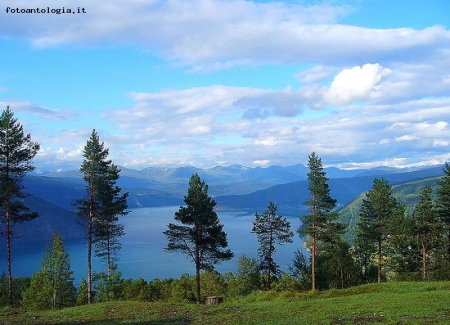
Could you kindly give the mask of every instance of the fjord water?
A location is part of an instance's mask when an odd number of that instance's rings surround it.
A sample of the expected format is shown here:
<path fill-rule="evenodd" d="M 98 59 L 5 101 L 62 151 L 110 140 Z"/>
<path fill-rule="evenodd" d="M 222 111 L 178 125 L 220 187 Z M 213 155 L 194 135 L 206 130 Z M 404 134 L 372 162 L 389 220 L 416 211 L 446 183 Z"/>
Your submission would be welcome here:
<path fill-rule="evenodd" d="M 120 221 L 125 227 L 126 235 L 121 239 L 122 247 L 119 253 L 118 266 L 118 271 L 122 273 L 122 277 L 135 279 L 143 278 L 148 281 L 158 278 L 179 278 L 183 273 L 194 274 L 195 270 L 193 263 L 182 254 L 165 252 L 167 240 L 162 232 L 167 230 L 167 224 L 174 222 L 173 215 L 179 209 L 178 205 L 169 207 L 133 209 L 129 215 L 121 217 Z M 256 258 L 258 245 L 256 235 L 251 232 L 254 214 L 247 211 L 218 211 L 219 218 L 228 236 L 228 243 L 235 256 L 232 260 L 224 262 L 216 266 L 216 270 L 222 273 L 229 271 L 233 272 L 237 271 L 237 261 L 242 254 Z M 39 269 L 46 242 L 39 242 L 13 241 L 13 277 L 30 276 Z M 87 249 L 84 239 L 66 240 L 65 245 L 69 250 L 71 261 L 71 267 L 74 273 L 77 284 L 86 274 Z M 300 219 L 296 216 L 284 216 L 291 222 L 291 230 L 295 233 L 292 244 L 277 246 L 277 250 L 274 260 L 286 272 L 294 257 L 294 253 L 297 248 L 302 249 L 301 241 L 296 233 Z M 7 272 L 5 249 L 4 245 L 0 251 L 0 272 Z M 107 267 L 100 261 L 94 258 L 94 271 L 103 272 Z"/>

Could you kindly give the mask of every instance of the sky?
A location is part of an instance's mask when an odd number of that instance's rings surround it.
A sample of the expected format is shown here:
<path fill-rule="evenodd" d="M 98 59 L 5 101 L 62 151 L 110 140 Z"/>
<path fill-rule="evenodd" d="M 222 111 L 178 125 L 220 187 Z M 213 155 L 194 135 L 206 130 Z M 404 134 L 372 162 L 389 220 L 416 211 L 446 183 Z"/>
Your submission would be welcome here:
<path fill-rule="evenodd" d="M 330 0 L 326 1 L 160 0 L 3 0 L 0 7 L 0 108 L 5 109 L 8 104 L 24 128 L 42 148 L 33 160 L 38 172 L 78 169 L 82 161 L 83 149 L 94 128 L 104 143 L 114 164 L 129 168 L 192 166 L 207 168 L 237 164 L 248 167 L 305 164 L 313 151 L 321 158 L 324 165 L 343 168 L 414 167 L 437 165 L 450 160 L 450 0 Z"/>

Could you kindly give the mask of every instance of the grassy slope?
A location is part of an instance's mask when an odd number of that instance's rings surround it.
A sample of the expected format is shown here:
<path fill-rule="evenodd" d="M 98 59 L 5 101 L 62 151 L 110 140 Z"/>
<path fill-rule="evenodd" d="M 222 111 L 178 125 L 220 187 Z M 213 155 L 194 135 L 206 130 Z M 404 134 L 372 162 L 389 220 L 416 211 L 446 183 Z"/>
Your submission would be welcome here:
<path fill-rule="evenodd" d="M 218 306 L 210 306 L 190 304 L 151 303 L 135 302 L 118 302 L 102 303 L 66 309 L 53 312 L 20 312 L 4 310 L 0 312 L 0 324 L 151 324 L 215 324 L 269 324 L 273 325 L 292 324 L 431 324 L 450 324 L 450 282 L 409 283 L 405 282 L 392 283 L 374 284 L 339 290 L 333 290 L 317 293 L 281 293 L 271 292 L 255 293 L 247 297 L 232 301 L 228 301 Z"/>

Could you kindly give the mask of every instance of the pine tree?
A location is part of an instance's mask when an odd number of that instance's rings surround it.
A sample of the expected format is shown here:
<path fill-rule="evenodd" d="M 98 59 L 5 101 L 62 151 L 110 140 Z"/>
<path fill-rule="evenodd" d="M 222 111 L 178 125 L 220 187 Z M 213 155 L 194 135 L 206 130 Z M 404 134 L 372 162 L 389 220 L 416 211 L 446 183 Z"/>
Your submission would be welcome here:
<path fill-rule="evenodd" d="M 128 213 L 127 209 L 126 200 L 128 194 L 119 195 L 121 190 L 115 183 L 119 176 L 119 170 L 108 157 L 109 150 L 104 147 L 104 142 L 100 143 L 99 137 L 95 130 L 93 130 L 91 136 L 88 140 L 83 152 L 83 160 L 80 170 L 86 183 L 86 196 L 74 202 L 78 209 L 78 214 L 87 230 L 86 236 L 87 244 L 87 302 L 91 304 L 92 298 L 92 250 L 94 245 L 96 250 L 96 254 L 102 257 L 106 257 L 108 270 L 110 272 L 112 263 L 114 262 L 113 253 L 120 248 L 120 243 L 116 240 L 124 234 L 123 227 L 118 224 L 118 215 L 124 215 Z"/>
<path fill-rule="evenodd" d="M 311 282 L 312 290 L 316 290 L 316 269 L 317 265 L 316 261 L 317 257 L 321 250 L 326 251 L 329 246 L 337 243 L 342 234 L 347 226 L 336 221 L 340 215 L 335 211 L 336 205 L 336 200 L 331 197 L 327 178 L 323 168 L 321 159 L 313 151 L 308 160 L 308 166 L 310 170 L 308 174 L 308 188 L 310 195 L 310 199 L 305 203 L 310 213 L 310 214 L 301 217 L 302 225 L 298 230 L 300 235 L 308 235 L 311 239 Z"/>
<path fill-rule="evenodd" d="M 95 256 L 99 257 L 105 260 L 107 264 L 107 277 L 111 276 L 113 265 L 117 259 L 116 253 L 121 249 L 121 244 L 119 240 L 125 233 L 123 225 L 119 223 L 119 216 L 123 216 L 129 214 L 127 202 L 128 193 L 121 194 L 122 189 L 115 184 L 119 177 L 120 169 L 112 163 L 108 170 L 108 174 L 105 180 L 105 189 L 99 195 L 101 203 L 101 210 L 97 218 L 94 219 L 94 245 Z"/>
<path fill-rule="evenodd" d="M 436 238 L 438 227 L 437 215 L 434 207 L 432 194 L 433 190 L 429 184 L 421 191 L 419 200 L 415 207 L 414 212 L 413 219 L 416 226 L 421 251 L 422 269 L 422 280 L 428 280 L 428 267 L 429 263 L 428 258 L 431 251 L 436 246 Z"/>
<path fill-rule="evenodd" d="M 377 277 L 378 282 L 380 283 L 382 279 L 382 267 L 383 245 L 389 233 L 389 223 L 398 208 L 398 204 L 392 192 L 392 188 L 385 179 L 375 179 L 371 190 L 366 193 L 366 197 L 363 201 L 360 211 L 360 220 L 357 226 L 356 241 L 364 243 L 365 247 L 370 249 L 370 252 L 375 251 L 377 255 L 378 274 Z"/>
<path fill-rule="evenodd" d="M 446 228 L 447 239 L 447 243 L 445 244 L 447 248 L 447 260 L 450 261 L 450 166 L 447 162 L 443 170 L 444 174 L 438 182 L 437 197 L 436 204 L 436 208 L 439 219 L 442 221 Z"/>
<path fill-rule="evenodd" d="M 24 134 L 23 127 L 14 116 L 12 111 L 8 105 L 0 117 L 0 204 L 1 222 L 5 228 L 0 230 L 6 239 L 6 245 L 8 276 L 8 292 L 9 302 L 12 307 L 13 303 L 13 286 L 12 269 L 11 242 L 14 237 L 13 227 L 15 223 L 21 223 L 35 218 L 39 215 L 35 212 L 31 212 L 29 208 L 24 205 L 23 200 L 26 196 L 23 192 L 24 188 L 22 184 L 23 179 L 27 172 L 34 170 L 35 168 L 32 164 L 32 160 L 40 148 L 39 144 L 31 141 L 31 134 Z"/>
<path fill-rule="evenodd" d="M 277 215 L 277 207 L 274 203 L 270 201 L 267 210 L 261 214 L 257 213 L 255 215 L 255 221 L 253 221 L 253 225 L 252 232 L 257 234 L 257 238 L 259 246 L 258 250 L 260 269 L 267 271 L 268 278 L 267 279 L 267 289 L 271 290 L 271 276 L 278 274 L 278 266 L 273 259 L 273 255 L 276 250 L 276 245 L 281 245 L 292 242 L 293 233 L 290 229 L 290 223 L 280 215 Z"/>
<path fill-rule="evenodd" d="M 196 270 L 196 295 L 197 303 L 201 302 L 200 269 L 209 270 L 214 268 L 214 265 L 224 260 L 228 260 L 232 258 L 234 254 L 228 248 L 227 235 L 223 230 L 223 226 L 220 222 L 216 212 L 214 210 L 216 203 L 208 194 L 208 185 L 200 179 L 199 175 L 195 174 L 190 178 L 188 192 L 184 199 L 186 206 L 183 206 L 175 213 L 174 218 L 179 224 L 168 223 L 168 229 L 164 233 L 168 240 L 166 251 L 178 251 L 186 255 L 194 262 Z"/>

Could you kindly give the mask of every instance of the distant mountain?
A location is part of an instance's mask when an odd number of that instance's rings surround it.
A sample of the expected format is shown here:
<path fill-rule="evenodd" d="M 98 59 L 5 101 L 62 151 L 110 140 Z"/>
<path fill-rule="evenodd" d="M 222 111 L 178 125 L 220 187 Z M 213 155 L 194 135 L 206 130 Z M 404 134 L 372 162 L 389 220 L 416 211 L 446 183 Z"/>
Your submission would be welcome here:
<path fill-rule="evenodd" d="M 58 232 L 65 238 L 79 238 L 84 236 L 84 230 L 78 222 L 78 218 L 74 212 L 68 211 L 50 203 L 43 199 L 34 196 L 30 196 L 25 199 L 25 203 L 31 210 L 39 213 L 39 217 L 33 220 L 22 223 L 14 224 L 14 231 L 18 236 L 16 240 L 22 241 L 45 240 L 51 240 L 53 232 Z"/>
<path fill-rule="evenodd" d="M 305 213 L 304 202 L 308 199 L 307 180 L 308 168 L 299 164 L 291 166 L 273 166 L 265 168 L 258 167 L 250 168 L 238 165 L 222 166 L 206 169 L 201 169 L 189 166 L 176 168 L 162 168 L 150 167 L 139 171 L 121 167 L 121 176 L 118 183 L 125 192 L 129 192 L 128 204 L 130 209 L 145 207 L 157 207 L 184 204 L 183 199 L 187 191 L 189 179 L 193 173 L 197 173 L 209 186 L 209 192 L 218 203 L 217 209 L 233 209 L 248 210 L 253 212 L 265 210 L 270 200 L 277 204 L 280 212 L 288 216 L 297 217 Z M 28 235 L 32 233 L 39 237 L 48 235 L 53 226 L 63 231 L 65 236 L 71 236 L 71 228 L 74 236 L 79 236 L 79 228 L 74 217 L 75 208 L 72 201 L 85 196 L 85 185 L 78 170 L 37 175 L 33 174 L 25 177 L 24 184 L 31 196 L 28 200 L 32 200 L 35 210 L 48 217 L 29 225 L 24 224 L 23 232 Z M 343 170 L 331 167 L 326 169 L 332 196 L 337 199 L 339 207 L 343 207 L 364 192 L 370 189 L 374 178 L 383 176 L 392 184 L 442 175 L 442 167 L 435 167 L 406 172 L 399 169 L 354 170 Z M 32 231 L 33 226 L 37 231 Z"/>
<path fill-rule="evenodd" d="M 221 196 L 216 198 L 219 208 L 224 209 L 246 209 L 258 211 L 264 210 L 267 206 L 270 200 L 277 204 L 280 211 L 293 215 L 301 215 L 306 212 L 304 204 L 309 197 L 307 180 L 278 185 L 266 189 L 243 195 Z M 442 167 L 433 167 L 431 168 L 401 173 L 396 173 L 358 177 L 344 178 L 330 178 L 329 183 L 332 197 L 336 199 L 338 204 L 338 208 L 341 208 L 372 187 L 374 179 L 383 177 L 392 185 L 404 182 L 438 176 L 442 176 Z"/>

